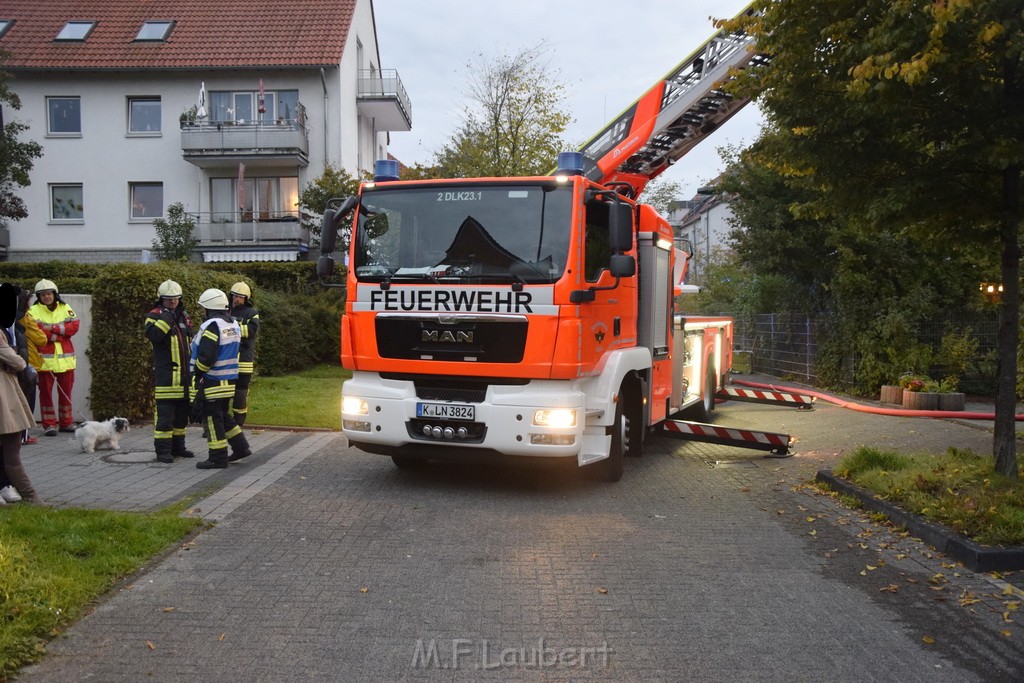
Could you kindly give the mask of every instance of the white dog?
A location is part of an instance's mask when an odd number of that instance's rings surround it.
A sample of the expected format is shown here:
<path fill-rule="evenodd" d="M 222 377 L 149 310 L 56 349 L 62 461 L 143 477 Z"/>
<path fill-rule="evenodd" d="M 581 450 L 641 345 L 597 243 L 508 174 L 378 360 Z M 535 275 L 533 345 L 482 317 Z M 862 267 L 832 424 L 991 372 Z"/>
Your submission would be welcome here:
<path fill-rule="evenodd" d="M 83 453 L 92 453 L 96 450 L 119 450 L 119 441 L 122 435 L 129 430 L 129 423 L 127 419 L 119 417 L 114 417 L 102 422 L 88 421 L 75 430 L 75 439 L 79 440 Z"/>

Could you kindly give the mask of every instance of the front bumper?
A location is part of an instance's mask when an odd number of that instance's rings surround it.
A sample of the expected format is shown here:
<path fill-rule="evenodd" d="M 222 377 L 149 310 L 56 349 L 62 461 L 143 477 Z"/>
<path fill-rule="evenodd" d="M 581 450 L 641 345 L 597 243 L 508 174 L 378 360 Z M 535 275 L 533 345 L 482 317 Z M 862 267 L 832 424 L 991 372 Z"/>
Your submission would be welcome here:
<path fill-rule="evenodd" d="M 585 415 L 585 395 L 561 381 L 536 380 L 524 385 L 493 385 L 488 387 L 483 401 L 471 403 L 475 411 L 474 420 L 468 421 L 417 417 L 417 402 L 436 403 L 440 401 L 418 399 L 413 381 L 385 379 L 374 373 L 357 373 L 343 385 L 342 394 L 345 399 L 357 398 L 366 402 L 367 414 L 342 414 L 343 432 L 352 444 L 372 452 L 412 453 L 420 446 L 425 454 L 438 452 L 439 447 L 446 449 L 478 449 L 507 455 L 555 458 L 578 457 L 583 442 Z M 570 427 L 547 427 L 532 424 L 535 411 L 555 408 L 576 410 L 575 426 Z"/>

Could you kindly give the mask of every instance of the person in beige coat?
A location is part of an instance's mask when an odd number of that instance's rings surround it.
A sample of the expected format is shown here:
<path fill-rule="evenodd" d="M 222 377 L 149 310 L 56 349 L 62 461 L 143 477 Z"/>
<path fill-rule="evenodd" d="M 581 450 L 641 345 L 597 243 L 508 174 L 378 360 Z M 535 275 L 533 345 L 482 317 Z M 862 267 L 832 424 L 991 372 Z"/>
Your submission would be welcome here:
<path fill-rule="evenodd" d="M 14 325 L 17 309 L 17 296 L 15 288 L 7 282 L 0 286 L 0 446 L 2 450 L 3 466 L 9 479 L 24 501 L 40 502 L 22 463 L 20 455 L 23 430 L 36 426 L 34 419 L 19 383 L 17 375 L 27 363 L 14 349 L 8 337 L 8 330 Z"/>

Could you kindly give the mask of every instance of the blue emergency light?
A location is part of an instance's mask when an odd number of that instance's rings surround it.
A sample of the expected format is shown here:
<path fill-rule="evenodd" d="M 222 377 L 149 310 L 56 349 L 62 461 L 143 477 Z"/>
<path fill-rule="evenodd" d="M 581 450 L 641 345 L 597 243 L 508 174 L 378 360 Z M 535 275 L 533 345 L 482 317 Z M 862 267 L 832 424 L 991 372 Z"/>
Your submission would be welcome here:
<path fill-rule="evenodd" d="M 584 166 L 583 155 L 581 152 L 559 152 L 557 159 L 557 169 L 556 174 L 563 175 L 582 175 Z"/>
<path fill-rule="evenodd" d="M 375 161 L 375 169 L 374 180 L 378 182 L 395 181 L 399 180 L 399 161 L 391 159 L 381 159 Z"/>

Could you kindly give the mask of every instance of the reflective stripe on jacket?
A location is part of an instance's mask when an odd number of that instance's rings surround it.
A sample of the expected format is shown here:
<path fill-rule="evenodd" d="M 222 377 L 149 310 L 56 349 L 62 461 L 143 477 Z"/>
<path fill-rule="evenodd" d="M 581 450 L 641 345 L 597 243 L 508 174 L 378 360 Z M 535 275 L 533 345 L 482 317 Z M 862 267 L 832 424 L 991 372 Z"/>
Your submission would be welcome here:
<path fill-rule="evenodd" d="M 234 383 L 238 375 L 238 357 L 241 334 L 239 325 L 226 314 L 214 316 L 204 322 L 193 339 L 191 347 L 192 367 L 197 380 L 201 380 L 199 387 L 203 388 L 206 399 L 229 398 L 234 395 Z"/>
<path fill-rule="evenodd" d="M 180 311 L 158 306 L 148 313 L 144 323 L 146 335 L 153 347 L 154 393 L 156 400 L 189 399 L 190 377 L 190 350 L 191 322 L 186 312 L 179 306 Z"/>
<path fill-rule="evenodd" d="M 40 302 L 30 307 L 28 313 L 47 337 L 46 343 L 38 349 L 42 360 L 39 370 L 56 373 L 62 373 L 76 368 L 76 360 L 74 348 L 71 337 L 79 331 L 80 322 L 73 310 L 65 302 L 58 302 L 52 311 Z"/>

